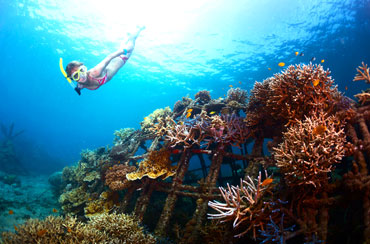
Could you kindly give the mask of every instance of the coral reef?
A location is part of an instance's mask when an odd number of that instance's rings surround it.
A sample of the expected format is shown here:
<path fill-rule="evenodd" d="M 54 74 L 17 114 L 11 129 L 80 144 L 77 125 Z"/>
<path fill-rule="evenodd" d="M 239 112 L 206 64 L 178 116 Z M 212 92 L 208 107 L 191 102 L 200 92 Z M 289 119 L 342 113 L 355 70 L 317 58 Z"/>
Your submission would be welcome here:
<path fill-rule="evenodd" d="M 16 233 L 6 232 L 2 234 L 2 243 L 6 244 L 31 243 L 116 243 L 130 243 L 134 244 L 143 243 L 156 243 L 156 239 L 152 235 L 144 233 L 143 227 L 139 226 L 138 222 L 131 216 L 123 214 L 114 214 L 103 214 L 93 218 L 86 224 L 77 220 L 75 217 L 66 217 L 66 218 L 50 216 L 44 220 L 30 219 L 24 224 L 16 227 Z"/>
<path fill-rule="evenodd" d="M 255 242 L 260 239 L 264 242 L 299 243 L 337 243 L 346 238 L 354 243 L 369 243 L 370 229 L 370 184 L 368 160 L 370 153 L 370 106 L 364 106 L 345 97 L 337 90 L 329 70 L 324 70 L 322 65 L 293 65 L 260 83 L 256 82 L 249 98 L 243 89 L 229 89 L 227 99 L 213 99 L 207 91 L 199 91 L 193 99 L 186 97 L 176 103 L 173 112 L 168 108 L 157 110 L 143 120 L 140 130 L 125 129 L 115 132 L 114 146 L 111 150 L 103 148 L 93 151 L 84 152 L 77 166 L 65 168 L 63 172 L 64 192 L 60 197 L 63 211 L 66 216 L 72 215 L 84 219 L 107 215 L 114 210 L 121 213 L 132 212 L 139 222 L 148 223 L 157 235 L 164 237 L 173 236 L 178 243 L 204 243 L 214 237 L 231 242 Z M 367 78 L 368 68 L 363 63 L 356 80 Z M 207 224 L 207 212 L 211 207 L 218 213 L 209 213 L 213 226 Z M 185 201 L 177 201 L 183 198 L 187 199 L 185 208 L 192 208 L 186 214 L 183 210 Z M 194 156 L 201 166 L 190 167 Z M 217 230 L 216 220 L 224 223 Z M 264 177 L 259 171 L 264 168 L 267 172 Z M 238 236 L 238 241 L 231 236 Z"/>

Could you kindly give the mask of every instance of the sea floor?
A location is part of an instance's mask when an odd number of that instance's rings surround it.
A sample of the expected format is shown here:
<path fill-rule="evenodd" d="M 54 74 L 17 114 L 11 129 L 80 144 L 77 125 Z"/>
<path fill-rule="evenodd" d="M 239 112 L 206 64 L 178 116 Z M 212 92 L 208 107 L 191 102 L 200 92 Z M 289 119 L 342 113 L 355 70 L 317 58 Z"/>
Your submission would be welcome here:
<path fill-rule="evenodd" d="M 17 176 L 17 180 L 12 185 L 8 182 L 0 181 L 0 233 L 7 231 L 14 231 L 16 226 L 24 223 L 27 219 L 34 218 L 43 219 L 49 215 L 59 215 L 58 199 L 54 194 L 53 196 L 52 188 L 48 181 L 49 175 L 33 175 L 31 176 Z"/>

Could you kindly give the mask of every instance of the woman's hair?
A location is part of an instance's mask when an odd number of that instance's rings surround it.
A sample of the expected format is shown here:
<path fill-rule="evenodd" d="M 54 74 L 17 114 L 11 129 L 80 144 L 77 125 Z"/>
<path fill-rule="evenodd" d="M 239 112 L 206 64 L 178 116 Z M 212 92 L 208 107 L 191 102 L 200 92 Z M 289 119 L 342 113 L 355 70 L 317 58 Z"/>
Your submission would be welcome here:
<path fill-rule="evenodd" d="M 71 77 L 72 74 L 71 73 L 72 69 L 76 68 L 74 67 L 78 67 L 82 65 L 83 65 L 83 63 L 78 61 L 73 61 L 69 63 L 66 67 L 66 70 L 65 68 L 68 77 Z"/>

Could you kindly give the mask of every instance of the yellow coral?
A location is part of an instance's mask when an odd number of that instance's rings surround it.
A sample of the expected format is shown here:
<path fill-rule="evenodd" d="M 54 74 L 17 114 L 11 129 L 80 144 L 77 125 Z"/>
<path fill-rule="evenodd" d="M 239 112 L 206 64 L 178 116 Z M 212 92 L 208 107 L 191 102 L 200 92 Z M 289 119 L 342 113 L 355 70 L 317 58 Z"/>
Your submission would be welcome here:
<path fill-rule="evenodd" d="M 173 176 L 176 172 L 177 166 L 171 166 L 170 152 L 164 148 L 158 151 L 153 151 L 149 152 L 147 158 L 140 163 L 139 168 L 136 172 L 133 172 L 126 175 L 126 178 L 131 181 L 143 178 L 141 177 L 147 176 L 152 179 L 155 179 L 159 177 L 163 179 Z"/>
<path fill-rule="evenodd" d="M 157 123 L 159 122 L 159 120 L 166 117 L 172 113 L 171 109 L 168 107 L 163 108 L 165 109 L 157 109 L 149 115 L 146 117 L 144 119 L 140 124 L 141 124 L 141 130 L 144 131 L 145 131 L 152 127 Z"/>

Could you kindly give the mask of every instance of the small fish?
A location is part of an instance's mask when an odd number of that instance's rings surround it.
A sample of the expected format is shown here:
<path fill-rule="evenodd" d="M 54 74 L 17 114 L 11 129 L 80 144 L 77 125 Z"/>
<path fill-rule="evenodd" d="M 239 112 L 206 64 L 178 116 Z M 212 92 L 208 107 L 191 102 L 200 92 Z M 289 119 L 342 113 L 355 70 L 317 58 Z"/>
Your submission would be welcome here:
<path fill-rule="evenodd" d="M 321 80 L 317 79 L 313 81 L 313 86 L 315 87 L 321 82 L 319 81 Z"/>
<path fill-rule="evenodd" d="M 328 128 L 324 125 L 319 125 L 315 127 L 313 131 L 313 134 L 316 135 L 322 135 L 327 129 Z"/>
<path fill-rule="evenodd" d="M 310 61 L 312 62 L 316 60 L 316 57 L 312 57 Z"/>
<path fill-rule="evenodd" d="M 37 232 L 37 236 L 41 237 L 45 235 L 47 231 L 46 229 L 43 229 Z"/>
<path fill-rule="evenodd" d="M 8 214 L 11 215 L 15 214 L 14 213 L 14 211 L 13 210 L 9 210 Z"/>
<path fill-rule="evenodd" d="M 182 152 L 181 150 L 177 149 L 173 149 L 171 152 L 174 154 L 178 154 Z"/>
<path fill-rule="evenodd" d="M 187 113 L 186 118 L 189 118 L 191 115 L 191 113 Z"/>
<path fill-rule="evenodd" d="M 268 70 L 271 70 L 270 66 L 269 68 L 268 66 Z"/>
<path fill-rule="evenodd" d="M 194 110 L 190 108 L 190 109 L 187 110 L 187 113 L 190 113 Z"/>
<path fill-rule="evenodd" d="M 109 167 L 109 170 L 112 170 L 112 167 Z"/>
<path fill-rule="evenodd" d="M 53 213 L 57 213 L 58 211 L 58 210 L 54 208 L 52 209 Z"/>
<path fill-rule="evenodd" d="M 296 56 L 300 53 L 296 51 L 295 54 Z"/>
<path fill-rule="evenodd" d="M 240 84 L 242 84 L 240 80 L 239 83 Z"/>
<path fill-rule="evenodd" d="M 282 67 L 286 65 L 285 64 L 284 62 L 280 62 L 279 64 L 278 62 L 278 66 Z"/>
<path fill-rule="evenodd" d="M 148 117 L 144 117 L 144 120 L 148 120 Z"/>
<path fill-rule="evenodd" d="M 18 228 L 15 224 L 14 227 L 15 231 L 18 231 Z"/>
<path fill-rule="evenodd" d="M 67 232 L 70 232 L 68 233 L 72 232 L 71 228 L 67 228 Z"/>
<path fill-rule="evenodd" d="M 216 111 L 211 111 L 210 114 L 211 115 L 216 113 Z"/>
<path fill-rule="evenodd" d="M 271 178 L 267 178 L 262 182 L 261 186 L 266 186 L 272 183 L 273 181 L 273 179 Z"/>
<path fill-rule="evenodd" d="M 233 86 L 234 85 L 230 85 L 228 86 L 232 88 Z"/>
<path fill-rule="evenodd" d="M 220 99 L 222 99 L 222 97 L 217 98 Z"/>
<path fill-rule="evenodd" d="M 321 63 L 324 63 L 326 61 L 323 59 L 322 58 Z"/>
<path fill-rule="evenodd" d="M 349 87 L 345 86 L 345 90 L 348 90 L 348 88 Z"/>
<path fill-rule="evenodd" d="M 88 201 L 91 201 L 92 199 L 93 198 L 88 198 Z"/>
<path fill-rule="evenodd" d="M 304 56 L 304 53 L 302 52 L 298 55 L 300 56 Z"/>

